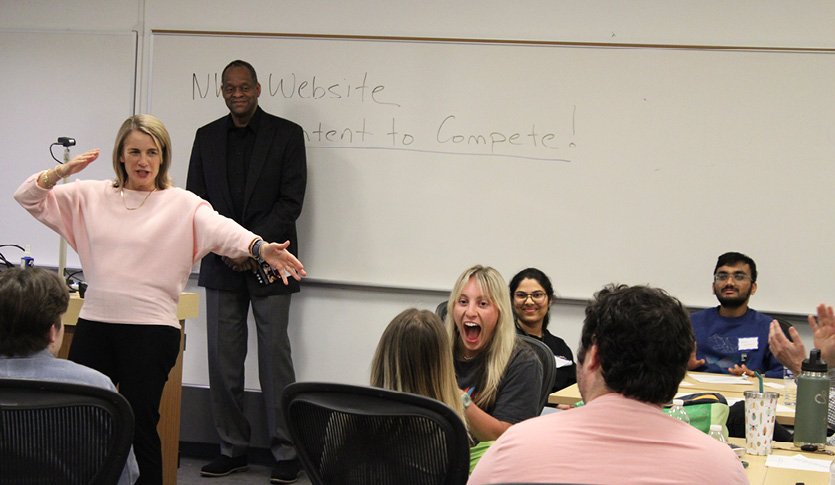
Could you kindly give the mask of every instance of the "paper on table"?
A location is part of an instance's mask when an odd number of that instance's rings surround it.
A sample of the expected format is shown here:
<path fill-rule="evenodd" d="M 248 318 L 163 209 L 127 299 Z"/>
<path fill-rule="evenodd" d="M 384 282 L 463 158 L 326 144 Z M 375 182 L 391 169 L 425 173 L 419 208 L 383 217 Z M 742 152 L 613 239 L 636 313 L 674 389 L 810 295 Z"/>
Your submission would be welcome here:
<path fill-rule="evenodd" d="M 830 460 L 812 459 L 800 454 L 789 456 L 772 454 L 767 456 L 766 467 L 793 469 L 829 473 Z"/>
<path fill-rule="evenodd" d="M 689 372 L 688 376 L 693 379 L 700 382 L 714 384 L 750 384 L 750 381 L 746 377 L 720 374 L 701 374 L 697 375 Z"/>

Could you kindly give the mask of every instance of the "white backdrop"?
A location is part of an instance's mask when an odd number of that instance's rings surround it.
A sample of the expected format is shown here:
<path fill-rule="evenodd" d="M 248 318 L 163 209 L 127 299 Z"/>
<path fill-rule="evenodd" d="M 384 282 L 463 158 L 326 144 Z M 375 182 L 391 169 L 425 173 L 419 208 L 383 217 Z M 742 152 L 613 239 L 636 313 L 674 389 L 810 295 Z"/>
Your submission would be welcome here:
<path fill-rule="evenodd" d="M 819 257 L 830 250 L 835 231 L 817 222 L 835 220 L 835 203 L 808 187 L 817 179 L 835 179 L 835 95 L 835 53 L 700 50 L 696 49 L 578 47 L 407 41 L 306 39 L 266 36 L 153 34 L 149 110 L 164 119 L 176 141 L 174 177 L 182 185 L 195 129 L 226 112 L 219 90 L 221 68 L 232 59 L 246 57 L 260 73 L 262 107 L 301 124 L 308 135 L 309 191 L 300 225 L 303 257 L 314 279 L 389 287 L 442 289 L 469 263 L 488 261 L 506 274 L 534 264 L 562 276 L 561 294 L 585 299 L 606 282 L 648 283 L 664 287 L 692 305 L 711 305 L 710 272 L 717 255 L 729 249 L 751 253 L 771 282 L 758 296 L 759 304 L 775 310 L 803 312 L 834 291 L 835 259 Z M 803 274 L 805 278 L 788 280 L 776 275 Z"/>
<path fill-rule="evenodd" d="M 135 90 L 137 36 L 135 32 L 64 32 L 0 31 L 0 63 L 6 76 L 6 86 L 0 90 L 0 104 L 4 112 L 0 119 L 0 144 L 3 148 L 3 175 L 0 179 L 0 191 L 4 201 L 0 206 L 0 244 L 16 244 L 30 247 L 36 264 L 58 266 L 59 238 L 55 233 L 35 220 L 12 199 L 13 192 L 29 175 L 57 164 L 48 154 L 49 145 L 62 136 L 76 138 L 77 146 L 71 148 L 71 156 L 96 146 L 102 149 L 102 156 L 79 175 L 87 179 L 113 179 L 111 151 L 117 130 L 123 121 L 133 113 Z M 70 247 L 67 261 L 68 267 L 79 267 L 77 256 Z M 5 247 L 2 253 L 11 260 L 19 257 L 21 252 Z M 59 160 L 63 160 L 63 147 L 53 147 L 53 152 Z"/>

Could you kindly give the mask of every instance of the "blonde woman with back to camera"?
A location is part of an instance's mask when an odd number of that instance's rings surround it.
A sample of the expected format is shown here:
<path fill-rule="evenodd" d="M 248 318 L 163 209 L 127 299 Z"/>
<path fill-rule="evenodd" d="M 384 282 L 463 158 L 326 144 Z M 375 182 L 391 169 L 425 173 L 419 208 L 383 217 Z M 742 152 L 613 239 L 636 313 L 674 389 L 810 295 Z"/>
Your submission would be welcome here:
<path fill-rule="evenodd" d="M 30 176 L 15 192 L 14 198 L 37 219 L 62 236 L 78 254 L 88 287 L 69 355 L 70 360 L 97 370 L 108 376 L 131 404 L 135 417 L 134 449 L 140 470 L 139 484 L 162 484 L 162 463 L 160 439 L 156 430 L 163 387 L 179 353 L 180 327 L 175 310 L 194 264 L 210 251 L 233 258 L 249 255 L 274 267 L 286 284 L 288 274 L 297 280 L 306 274 L 301 263 L 285 249 L 288 244 L 267 243 L 258 236 L 219 214 L 204 200 L 189 192 L 173 186 L 168 174 L 171 163 L 171 138 L 160 120 L 150 114 L 129 117 L 120 127 L 115 141 L 112 160 L 115 176 L 114 180 L 85 180 L 59 185 L 59 180 L 82 171 L 100 155 L 100 149 L 89 150 L 66 163 Z"/>
<path fill-rule="evenodd" d="M 448 334 L 443 323 L 437 315 L 430 311 L 411 308 L 402 312 L 393 319 L 384 331 L 379 342 L 372 362 L 370 382 L 372 386 L 403 392 L 422 395 L 444 403 L 458 414 L 465 426 L 467 422 L 461 397 L 461 393 L 456 382 L 451 349 Z M 492 441 L 470 447 L 470 473 Z M 470 436 L 470 445 L 475 444 Z"/>
<path fill-rule="evenodd" d="M 441 321 L 435 314 L 427 310 L 420 310 L 412 308 L 402 312 L 393 319 L 384 331 L 377 346 L 372 362 L 370 384 L 376 387 L 425 396 L 440 401 L 454 410 L 466 424 L 464 411 L 455 378 L 448 337 Z"/>

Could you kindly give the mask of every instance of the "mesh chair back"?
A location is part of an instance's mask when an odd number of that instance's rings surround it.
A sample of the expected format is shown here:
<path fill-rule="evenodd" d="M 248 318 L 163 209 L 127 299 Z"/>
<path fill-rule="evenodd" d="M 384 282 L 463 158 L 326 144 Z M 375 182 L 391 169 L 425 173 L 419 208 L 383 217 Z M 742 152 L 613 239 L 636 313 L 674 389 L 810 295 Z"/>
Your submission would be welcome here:
<path fill-rule="evenodd" d="M 543 380 L 540 397 L 540 410 L 547 404 L 548 398 L 553 388 L 556 377 L 556 361 L 553 353 L 549 347 L 543 342 L 535 338 L 525 335 L 516 335 L 532 349 L 542 364 L 543 376 Z"/>
<path fill-rule="evenodd" d="M 466 428 L 460 418 L 450 408 L 438 401 L 421 396 L 368 387 L 339 384 L 303 382 L 289 385 L 284 391 L 283 405 L 291 437 L 296 447 L 301 462 L 313 484 L 344 485 L 400 485 L 465 484 L 468 476 L 469 444 Z"/>
<path fill-rule="evenodd" d="M 440 321 L 445 321 L 445 320 L 447 313 L 447 308 L 448 300 L 444 300 L 438 304 L 435 310 L 435 314 L 442 320 Z"/>
<path fill-rule="evenodd" d="M 16 379 L 0 379 L 0 483 L 21 485 L 38 484 L 116 484 L 128 457 L 133 438 L 134 418 L 130 405 L 120 394 L 103 389 L 75 384 Z"/>

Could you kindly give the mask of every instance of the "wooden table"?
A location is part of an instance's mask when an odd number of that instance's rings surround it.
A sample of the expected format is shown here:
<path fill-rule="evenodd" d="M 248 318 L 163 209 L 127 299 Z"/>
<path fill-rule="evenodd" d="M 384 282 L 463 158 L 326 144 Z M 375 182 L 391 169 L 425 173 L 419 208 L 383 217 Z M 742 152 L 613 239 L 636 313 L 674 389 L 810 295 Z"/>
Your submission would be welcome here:
<path fill-rule="evenodd" d="M 687 394 L 705 392 L 718 392 L 730 399 L 742 399 L 744 390 L 758 390 L 758 379 L 749 377 L 749 384 L 710 384 L 697 381 L 693 376 L 704 375 L 718 375 L 708 373 L 688 372 L 679 388 L 679 393 Z M 552 404 L 564 404 L 571 405 L 581 400 L 579 387 L 575 384 L 557 392 L 550 394 L 548 402 Z M 794 425 L 794 410 L 779 406 L 777 413 L 777 422 L 784 425 Z M 765 378 L 764 391 L 782 393 L 783 385 L 783 379 Z"/>
<path fill-rule="evenodd" d="M 179 444 L 182 383 L 182 360 L 185 343 L 184 335 L 185 319 L 194 318 L 198 315 L 199 296 L 194 293 L 182 293 L 177 310 L 177 316 L 181 325 L 180 353 L 174 366 L 169 373 L 168 379 L 164 388 L 160 405 L 160 420 L 157 428 L 161 439 L 163 464 L 163 484 L 168 485 L 175 485 L 177 480 L 177 472 L 179 453 Z M 67 357 L 74 333 L 74 329 L 83 301 L 77 294 L 72 294 L 70 300 L 67 312 L 62 316 L 62 321 L 65 326 L 64 339 L 58 357 L 63 358 Z"/>
<path fill-rule="evenodd" d="M 741 458 L 749 464 L 745 472 L 752 485 L 758 484 L 781 485 L 799 483 L 807 485 L 829 485 L 829 473 L 768 467 L 764 466 L 768 456 L 745 455 Z M 773 445 L 772 454 L 790 456 L 801 454 L 811 459 L 832 461 L 834 456 L 817 453 L 805 453 L 793 448 L 793 443 L 775 442 Z M 745 439 L 740 438 L 731 438 L 729 442 L 745 447 Z M 792 448 L 792 451 L 783 450 L 778 448 Z M 827 446 L 827 450 L 835 450 L 832 446 Z"/>

